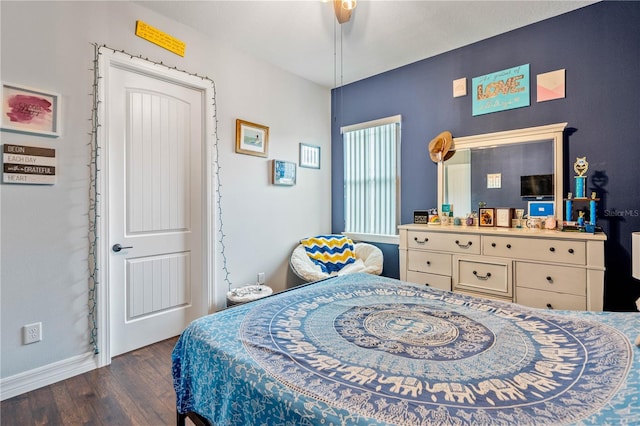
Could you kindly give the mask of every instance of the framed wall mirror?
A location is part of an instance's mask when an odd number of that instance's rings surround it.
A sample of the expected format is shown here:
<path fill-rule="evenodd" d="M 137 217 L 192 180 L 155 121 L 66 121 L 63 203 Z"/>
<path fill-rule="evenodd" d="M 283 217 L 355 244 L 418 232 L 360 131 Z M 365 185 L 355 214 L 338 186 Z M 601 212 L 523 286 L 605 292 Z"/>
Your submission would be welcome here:
<path fill-rule="evenodd" d="M 559 221 L 563 216 L 563 131 L 568 123 L 560 123 L 551 125 L 454 138 L 452 148 L 457 153 L 447 161 L 438 163 L 438 209 L 444 204 L 453 204 L 454 216 L 463 217 L 472 212 L 477 213 L 481 202 L 487 207 L 524 209 L 526 213 L 530 201 L 553 202 L 554 214 Z"/>

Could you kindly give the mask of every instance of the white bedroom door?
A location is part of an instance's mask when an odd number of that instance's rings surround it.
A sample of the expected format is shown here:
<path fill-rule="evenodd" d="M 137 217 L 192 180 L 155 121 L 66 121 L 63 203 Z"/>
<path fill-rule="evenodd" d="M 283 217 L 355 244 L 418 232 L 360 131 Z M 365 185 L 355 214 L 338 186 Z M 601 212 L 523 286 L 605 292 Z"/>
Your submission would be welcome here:
<path fill-rule="evenodd" d="M 204 120 L 203 91 L 156 76 L 112 65 L 108 69 L 108 163 L 110 331 L 110 355 L 114 356 L 177 335 L 193 320 L 207 313 L 203 274 L 203 196 Z"/>

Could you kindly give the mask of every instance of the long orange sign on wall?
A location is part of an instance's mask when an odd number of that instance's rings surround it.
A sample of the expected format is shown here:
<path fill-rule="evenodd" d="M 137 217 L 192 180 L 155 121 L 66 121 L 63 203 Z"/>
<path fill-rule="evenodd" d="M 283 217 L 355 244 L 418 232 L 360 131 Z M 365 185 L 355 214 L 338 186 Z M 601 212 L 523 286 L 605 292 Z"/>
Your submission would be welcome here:
<path fill-rule="evenodd" d="M 136 23 L 136 27 L 135 34 L 140 37 L 174 53 L 180 56 L 184 57 L 185 53 L 186 44 L 180 40 L 149 25 L 142 21 L 138 20 Z"/>

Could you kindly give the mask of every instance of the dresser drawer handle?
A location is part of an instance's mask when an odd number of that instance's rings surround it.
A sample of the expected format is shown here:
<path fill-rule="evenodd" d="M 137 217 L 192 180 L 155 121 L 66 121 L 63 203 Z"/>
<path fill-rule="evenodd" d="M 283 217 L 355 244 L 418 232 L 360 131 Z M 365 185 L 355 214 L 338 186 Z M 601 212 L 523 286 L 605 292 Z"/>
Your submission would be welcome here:
<path fill-rule="evenodd" d="M 461 248 L 468 248 L 472 245 L 472 241 L 468 241 L 468 243 L 466 244 L 461 244 L 458 239 L 454 242 Z"/>
<path fill-rule="evenodd" d="M 546 279 L 549 283 L 553 283 L 553 280 L 551 276 L 547 276 Z"/>
<path fill-rule="evenodd" d="M 496 243 L 494 242 L 495 243 L 491 243 L 491 245 L 492 247 L 496 247 Z"/>
<path fill-rule="evenodd" d="M 429 266 L 431 265 L 431 262 L 430 261 L 426 261 L 426 265 Z"/>
<path fill-rule="evenodd" d="M 414 237 L 415 242 L 419 244 L 425 244 L 428 240 L 428 238 L 424 238 L 424 240 L 419 242 L 418 237 Z"/>
<path fill-rule="evenodd" d="M 474 270 L 473 273 L 476 277 L 478 279 L 482 280 L 486 280 L 491 277 L 491 273 L 489 272 L 487 272 L 487 274 L 483 276 L 482 275 L 478 275 L 477 271 Z"/>
<path fill-rule="evenodd" d="M 511 244 L 507 244 L 506 246 L 509 250 L 511 248 Z"/>
<path fill-rule="evenodd" d="M 423 284 L 428 287 L 431 285 L 428 283 Z"/>
<path fill-rule="evenodd" d="M 550 304 L 552 303 L 547 303 L 546 305 L 547 309 L 554 309 L 552 305 Z"/>
<path fill-rule="evenodd" d="M 568 252 L 571 254 L 572 254 L 574 253 L 574 249 L 570 248 L 569 250 L 568 248 Z"/>
<path fill-rule="evenodd" d="M 554 247 L 550 247 L 550 249 L 548 249 L 552 252 L 555 252 L 555 248 Z"/>

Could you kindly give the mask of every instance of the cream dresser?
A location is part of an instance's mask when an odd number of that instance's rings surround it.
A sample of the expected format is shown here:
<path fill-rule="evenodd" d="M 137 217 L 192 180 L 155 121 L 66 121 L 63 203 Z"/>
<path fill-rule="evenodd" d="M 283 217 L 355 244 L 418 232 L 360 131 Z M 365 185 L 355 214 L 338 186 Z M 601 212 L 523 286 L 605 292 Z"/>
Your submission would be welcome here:
<path fill-rule="evenodd" d="M 410 224 L 400 226 L 399 258 L 401 279 L 412 283 L 431 286 L 447 290 L 500 300 L 511 301 L 531 307 L 568 310 L 580 310 L 603 311 L 604 263 L 604 243 L 607 235 L 541 230 Z"/>

